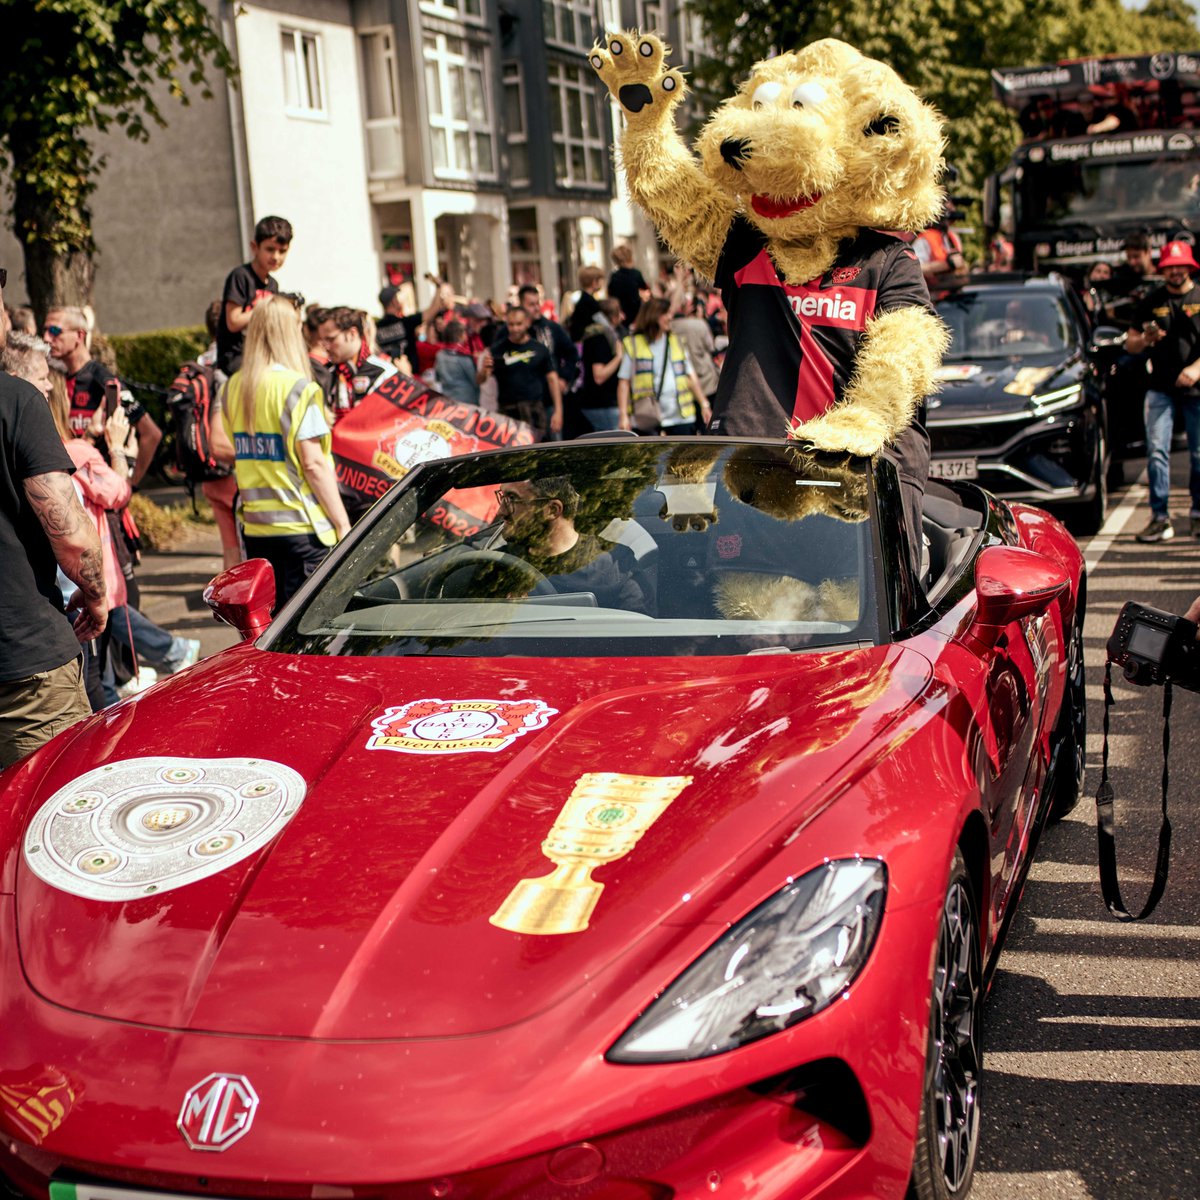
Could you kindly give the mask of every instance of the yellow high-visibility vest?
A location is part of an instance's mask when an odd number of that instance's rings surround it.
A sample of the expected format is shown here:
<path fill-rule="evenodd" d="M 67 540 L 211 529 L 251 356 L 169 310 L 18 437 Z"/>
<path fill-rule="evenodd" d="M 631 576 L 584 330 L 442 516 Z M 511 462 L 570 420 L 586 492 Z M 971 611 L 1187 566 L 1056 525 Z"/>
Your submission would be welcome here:
<path fill-rule="evenodd" d="M 291 370 L 273 368 L 259 378 L 253 435 L 248 432 L 241 392 L 242 372 L 235 373 L 225 388 L 223 416 L 236 453 L 236 475 L 241 503 L 241 517 L 246 537 L 315 534 L 325 546 L 336 542 L 335 529 L 304 476 L 298 454 L 296 433 L 310 408 L 323 403 L 320 385 Z M 320 439 L 324 453 L 330 453 L 331 435 L 327 433 Z"/>
<path fill-rule="evenodd" d="M 634 404 L 640 396 L 655 396 L 657 381 L 654 374 L 653 353 L 651 345 L 644 335 L 636 334 L 623 338 L 626 351 L 634 361 L 634 374 L 630 385 Z M 679 339 L 667 332 L 661 336 L 668 338 L 669 360 L 674 376 L 681 423 L 695 420 L 695 397 L 687 374 L 685 349 Z"/>

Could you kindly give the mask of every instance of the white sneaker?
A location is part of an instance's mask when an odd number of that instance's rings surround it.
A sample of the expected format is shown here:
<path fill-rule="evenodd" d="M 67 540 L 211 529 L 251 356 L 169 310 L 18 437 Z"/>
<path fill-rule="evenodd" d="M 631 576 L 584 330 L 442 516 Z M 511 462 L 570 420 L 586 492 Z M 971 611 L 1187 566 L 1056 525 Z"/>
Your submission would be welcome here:
<path fill-rule="evenodd" d="M 195 639 L 182 639 L 186 647 L 184 655 L 177 664 L 171 667 L 167 674 L 174 674 L 186 669 L 196 663 L 199 657 L 201 646 L 200 640 Z"/>
<path fill-rule="evenodd" d="M 150 666 L 141 666 L 137 675 L 117 687 L 117 696 L 122 699 L 135 695 L 146 690 L 158 681 L 158 673 Z"/>

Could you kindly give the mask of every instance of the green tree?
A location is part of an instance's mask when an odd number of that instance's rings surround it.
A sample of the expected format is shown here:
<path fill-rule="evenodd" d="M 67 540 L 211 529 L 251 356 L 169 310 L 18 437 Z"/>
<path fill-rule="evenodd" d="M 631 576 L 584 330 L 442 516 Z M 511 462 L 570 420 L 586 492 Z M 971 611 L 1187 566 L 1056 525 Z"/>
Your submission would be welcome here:
<path fill-rule="evenodd" d="M 1200 37 L 1194 8 L 1184 0 L 1151 0 L 1139 11 L 1113 0 L 943 0 L 705 0 L 703 20 L 712 44 L 723 48 L 720 60 L 707 63 L 696 73 L 701 96 L 728 96 L 757 60 L 830 35 L 845 40 L 865 53 L 889 63 L 947 117 L 947 158 L 961 173 L 955 192 L 977 200 L 986 177 L 1005 163 L 1019 137 L 1014 119 L 992 96 L 990 70 L 994 67 L 1030 65 L 1089 55 L 1199 49 Z"/>
<path fill-rule="evenodd" d="M 89 200 L 105 164 L 96 139 L 115 125 L 136 141 L 147 141 L 152 125 L 166 125 L 159 103 L 167 96 L 187 105 L 189 86 L 209 99 L 208 68 L 232 75 L 233 62 L 202 0 L 0 0 L 0 26 L 4 31 L 6 66 L 0 81 L 0 165 L 7 169 L 14 229 L 23 248 L 30 299 L 40 315 L 54 303 L 91 303 L 94 243 Z"/>

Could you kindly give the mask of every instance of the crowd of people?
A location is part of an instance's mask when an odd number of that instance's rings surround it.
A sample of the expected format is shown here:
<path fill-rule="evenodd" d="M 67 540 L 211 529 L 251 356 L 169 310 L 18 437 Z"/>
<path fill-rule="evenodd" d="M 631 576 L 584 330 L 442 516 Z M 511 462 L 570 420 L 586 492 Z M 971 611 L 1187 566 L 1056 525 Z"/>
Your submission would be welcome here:
<path fill-rule="evenodd" d="M 226 567 L 240 560 L 248 543 L 275 566 L 278 602 L 287 600 L 350 521 L 333 483 L 329 441 L 334 424 L 396 373 L 414 376 L 449 398 L 522 421 L 538 441 L 576 437 L 586 432 L 625 429 L 647 435 L 699 431 L 709 417 L 708 400 L 717 386 L 725 333 L 720 299 L 681 268 L 651 285 L 636 268 L 628 245 L 617 245 L 610 274 L 591 264 L 578 272 L 578 289 L 564 298 L 562 318 L 537 284 L 513 284 L 505 304 L 455 295 L 451 286 L 431 276 L 433 297 L 422 311 L 405 311 L 402 288 L 389 284 L 379 293 L 380 317 L 350 306 L 305 305 L 300 295 L 282 292 L 275 273 L 286 260 L 294 232 L 284 218 L 266 217 L 257 224 L 248 261 L 229 272 L 222 296 L 206 313 L 212 345 L 201 361 L 213 369 L 216 388 L 214 450 L 235 472 L 201 485 L 218 519 Z"/>

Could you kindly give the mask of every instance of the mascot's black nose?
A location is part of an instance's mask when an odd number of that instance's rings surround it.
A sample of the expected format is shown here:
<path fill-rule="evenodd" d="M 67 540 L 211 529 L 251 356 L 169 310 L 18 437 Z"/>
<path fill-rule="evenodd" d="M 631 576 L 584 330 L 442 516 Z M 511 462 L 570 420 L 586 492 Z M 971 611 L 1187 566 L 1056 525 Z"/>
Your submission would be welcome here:
<path fill-rule="evenodd" d="M 741 170 L 742 164 L 750 155 L 750 141 L 745 138 L 728 138 L 721 141 L 720 152 L 723 160 L 734 169 Z"/>

